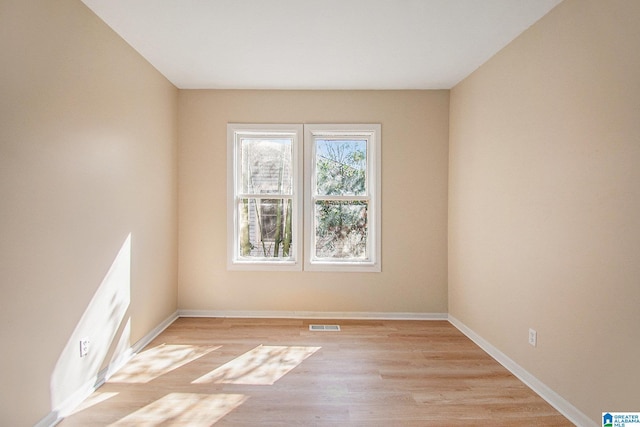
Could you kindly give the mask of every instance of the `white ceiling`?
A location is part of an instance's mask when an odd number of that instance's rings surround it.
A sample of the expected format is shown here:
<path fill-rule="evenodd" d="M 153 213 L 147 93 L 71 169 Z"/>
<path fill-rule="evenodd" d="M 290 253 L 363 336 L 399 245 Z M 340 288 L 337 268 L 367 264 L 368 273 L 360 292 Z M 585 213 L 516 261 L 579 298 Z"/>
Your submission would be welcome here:
<path fill-rule="evenodd" d="M 562 0 L 81 0 L 176 86 L 180 88 L 288 89 L 449 89 L 459 82 L 558 4 Z"/>

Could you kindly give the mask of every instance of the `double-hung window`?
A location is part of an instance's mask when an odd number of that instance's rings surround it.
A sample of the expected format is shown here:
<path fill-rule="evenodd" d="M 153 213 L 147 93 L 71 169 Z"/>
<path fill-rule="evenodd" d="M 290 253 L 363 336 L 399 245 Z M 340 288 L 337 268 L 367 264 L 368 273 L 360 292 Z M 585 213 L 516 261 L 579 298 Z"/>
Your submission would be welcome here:
<path fill-rule="evenodd" d="M 319 271 L 380 271 L 380 125 L 305 125 L 305 269 Z"/>
<path fill-rule="evenodd" d="M 228 265 L 230 269 L 261 270 L 302 270 L 319 271 L 349 271 L 372 272 L 380 271 L 380 239 L 381 235 L 380 196 L 380 125 L 258 125 L 228 124 Z"/>
<path fill-rule="evenodd" d="M 302 157 L 302 125 L 235 125 L 229 124 L 228 129 L 228 231 L 228 265 L 230 269 L 262 270 L 266 269 L 301 270 L 300 254 L 302 250 L 300 226 L 302 219 L 302 175 L 300 169 Z"/>

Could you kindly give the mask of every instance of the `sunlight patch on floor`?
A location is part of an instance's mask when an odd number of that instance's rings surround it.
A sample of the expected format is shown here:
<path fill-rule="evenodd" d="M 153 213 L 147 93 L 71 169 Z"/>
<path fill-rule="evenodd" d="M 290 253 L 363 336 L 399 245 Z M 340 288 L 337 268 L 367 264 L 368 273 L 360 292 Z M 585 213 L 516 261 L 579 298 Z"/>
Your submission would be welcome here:
<path fill-rule="evenodd" d="M 238 407 L 247 400 L 247 396 L 240 394 L 208 394 L 186 393 L 171 393 L 115 422 L 110 426 L 139 426 L 178 425 L 194 427 L 205 426 L 210 426 Z"/>
<path fill-rule="evenodd" d="M 266 346 L 261 345 L 191 382 L 192 384 L 209 383 L 239 384 L 248 385 L 271 385 L 300 364 L 307 358 L 321 348 L 319 347 Z"/>
<path fill-rule="evenodd" d="M 219 346 L 170 345 L 163 344 L 137 354 L 127 365 L 126 365 L 109 379 L 110 383 L 116 382 L 127 383 L 147 383 L 165 374 L 197 359 L 221 347 Z"/>

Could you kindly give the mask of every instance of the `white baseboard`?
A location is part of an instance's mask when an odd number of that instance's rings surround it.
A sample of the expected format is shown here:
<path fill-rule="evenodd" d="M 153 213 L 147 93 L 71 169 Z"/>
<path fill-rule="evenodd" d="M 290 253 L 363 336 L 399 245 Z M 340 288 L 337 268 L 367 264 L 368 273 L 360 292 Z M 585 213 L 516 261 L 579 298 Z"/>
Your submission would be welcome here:
<path fill-rule="evenodd" d="M 35 427 L 49 427 L 54 426 L 59 423 L 62 419 L 70 414 L 88 397 L 129 361 L 136 354 L 146 346 L 172 323 L 179 317 L 177 310 L 133 345 L 127 349 L 106 367 L 96 374 L 96 376 L 88 381 L 51 412 L 36 424 Z"/>
<path fill-rule="evenodd" d="M 448 320 L 448 313 L 418 313 L 402 312 L 398 313 L 386 312 L 329 312 L 307 311 L 236 311 L 214 310 L 178 310 L 179 317 L 207 317 L 230 318 L 279 318 L 302 319 L 333 319 L 356 320 Z"/>
<path fill-rule="evenodd" d="M 104 372 L 101 385 L 125 365 L 133 356 L 137 354 L 179 317 L 178 310 L 169 316 L 153 329 L 129 348 L 119 357 L 108 365 Z"/>
<path fill-rule="evenodd" d="M 550 404 L 562 414 L 577 426 L 584 427 L 597 427 L 598 424 L 546 385 L 531 374 L 495 347 L 453 316 L 449 315 L 448 318 L 449 322 L 469 338 L 514 375 Z"/>
<path fill-rule="evenodd" d="M 34 427 L 47 427 L 54 426 L 60 422 L 61 418 L 56 411 L 52 411 L 46 416 L 34 425 Z"/>

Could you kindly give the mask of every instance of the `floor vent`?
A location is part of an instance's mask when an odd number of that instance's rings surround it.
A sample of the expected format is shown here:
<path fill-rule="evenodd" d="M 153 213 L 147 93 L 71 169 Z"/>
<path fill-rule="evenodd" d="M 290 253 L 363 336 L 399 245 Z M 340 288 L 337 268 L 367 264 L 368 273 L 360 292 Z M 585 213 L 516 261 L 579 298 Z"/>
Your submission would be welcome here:
<path fill-rule="evenodd" d="M 312 331 L 340 331 L 340 326 L 338 325 L 309 325 L 309 330 Z"/>

